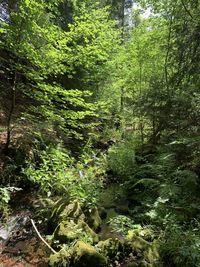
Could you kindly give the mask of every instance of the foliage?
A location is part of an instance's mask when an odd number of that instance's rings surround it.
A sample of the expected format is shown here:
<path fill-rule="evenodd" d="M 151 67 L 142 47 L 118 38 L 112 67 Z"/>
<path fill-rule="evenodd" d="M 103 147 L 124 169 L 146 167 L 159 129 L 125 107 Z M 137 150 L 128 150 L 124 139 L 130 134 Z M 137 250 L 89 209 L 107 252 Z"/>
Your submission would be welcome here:
<path fill-rule="evenodd" d="M 173 225 L 169 225 L 165 230 L 161 238 L 161 242 L 160 246 L 161 254 L 166 265 L 167 264 L 177 266 L 183 266 L 187 267 L 192 266 L 200 266 L 199 248 L 200 244 L 199 228 L 199 224 L 200 223 L 196 222 L 196 226 L 194 225 L 192 226 L 187 230 L 175 224 Z"/>
<path fill-rule="evenodd" d="M 112 231 L 116 233 L 118 233 L 122 235 L 126 235 L 130 229 L 137 227 L 138 226 L 134 225 L 133 220 L 130 218 L 124 215 L 118 215 L 118 216 L 111 218 L 108 223 L 112 227 Z"/>
<path fill-rule="evenodd" d="M 33 188 L 48 196 L 67 195 L 72 200 L 77 200 L 90 208 L 99 204 L 111 207 L 114 213 L 118 202 L 126 203 L 127 216 L 120 214 L 109 222 L 115 232 L 125 235 L 129 229 L 140 228 L 140 225 L 149 224 L 156 230 L 159 237 L 160 249 L 164 266 L 200 266 L 199 251 L 199 231 L 200 199 L 199 194 L 200 160 L 199 123 L 200 119 L 199 64 L 200 60 L 199 35 L 200 21 L 199 17 L 200 5 L 197 1 L 137 0 L 142 8 L 151 8 L 151 15 L 147 18 L 139 14 L 140 8 L 133 12 L 136 21 L 129 38 L 124 39 L 126 31 L 124 20 L 127 1 L 113 1 L 109 0 L 95 1 L 66 1 L 22 0 L 17 2 L 11 1 L 4 3 L 7 19 L 0 19 L 0 110 L 1 128 L 6 128 L 6 133 L 2 131 L 0 138 L 0 144 L 4 142 L 8 146 L 14 146 L 14 133 L 13 129 L 14 123 L 25 132 L 32 132 L 26 149 L 22 150 L 18 143 L 11 149 L 3 150 L 8 163 L 1 173 L 3 187 L 0 188 L 0 209 L 4 210 L 20 178 L 21 184 L 31 181 Z M 103 152 L 91 150 L 97 143 L 113 139 L 117 142 Z M 110 183 L 104 183 L 106 190 L 102 193 L 104 178 L 108 178 Z M 22 142 L 26 147 L 26 141 L 22 133 Z M 83 240 L 89 242 L 88 236 L 83 235 Z M 18 132 L 15 137 L 19 141 Z"/>
<path fill-rule="evenodd" d="M 87 134 L 88 130 L 95 126 L 98 115 L 99 106 L 98 103 L 92 104 L 91 97 L 95 91 L 94 86 L 98 81 L 105 62 L 108 61 L 110 55 L 117 49 L 118 43 L 118 32 L 114 29 L 115 23 L 109 19 L 109 13 L 105 7 L 100 8 L 96 6 L 80 6 L 79 11 L 79 15 L 73 14 L 73 23 L 68 23 L 67 29 L 63 29 L 56 23 L 56 19 L 59 15 L 59 6 L 62 1 L 48 2 L 35 0 L 35 1 L 22 1 L 18 2 L 18 8 L 10 14 L 10 19 L 11 23 L 2 23 L 5 29 L 0 47 L 3 57 L 1 68 L 4 78 L 1 84 L 2 91 L 1 100 L 3 111 L 7 119 L 8 139 L 10 138 L 11 124 L 16 118 L 21 116 L 23 111 L 29 115 L 24 117 L 36 123 L 35 116 L 39 117 L 41 122 L 48 121 L 53 122 L 56 131 L 61 131 L 65 136 L 70 137 L 82 138 Z M 5 97 L 8 97 L 9 102 L 4 102 Z M 23 100 L 27 105 L 20 104 Z M 86 122 L 90 119 L 90 123 Z"/>
<path fill-rule="evenodd" d="M 135 167 L 135 157 L 134 148 L 132 143 L 128 141 L 122 143 L 120 143 L 113 146 L 110 149 L 108 153 L 108 169 L 110 169 L 113 173 L 113 174 L 123 178 L 123 179 L 127 179 L 133 172 Z"/>
<path fill-rule="evenodd" d="M 69 195 L 70 199 L 78 199 L 82 203 L 88 206 L 92 206 L 96 204 L 98 200 L 100 190 L 102 186 L 103 180 L 103 176 L 104 170 L 101 164 L 94 166 L 90 163 L 91 159 L 84 158 L 85 162 L 79 162 L 75 163 L 74 159 L 71 158 L 68 153 L 60 147 L 49 147 L 41 153 L 41 161 L 39 165 L 37 163 L 29 165 L 24 171 L 24 174 L 33 182 L 40 187 L 40 191 L 48 195 L 48 196 L 57 194 L 58 195 L 62 195 L 64 194 Z"/>
<path fill-rule="evenodd" d="M 16 192 L 17 191 L 21 190 L 21 189 L 16 187 L 12 187 L 6 186 L 8 187 L 0 187 L 0 211 L 5 217 L 7 214 L 9 209 L 8 205 L 11 198 L 11 194 Z"/>

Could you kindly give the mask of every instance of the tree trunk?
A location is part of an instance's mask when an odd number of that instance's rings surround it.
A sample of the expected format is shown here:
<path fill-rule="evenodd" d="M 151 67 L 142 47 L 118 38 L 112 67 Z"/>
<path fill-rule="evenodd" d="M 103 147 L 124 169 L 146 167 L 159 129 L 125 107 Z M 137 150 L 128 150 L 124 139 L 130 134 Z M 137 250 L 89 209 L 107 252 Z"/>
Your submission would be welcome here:
<path fill-rule="evenodd" d="M 9 145 L 10 145 L 11 137 L 11 122 L 15 107 L 16 90 L 17 76 L 16 70 L 15 72 L 13 82 L 13 84 L 11 88 L 11 103 L 9 112 L 7 122 L 7 130 L 6 143 L 4 149 L 5 152 L 8 151 Z"/>

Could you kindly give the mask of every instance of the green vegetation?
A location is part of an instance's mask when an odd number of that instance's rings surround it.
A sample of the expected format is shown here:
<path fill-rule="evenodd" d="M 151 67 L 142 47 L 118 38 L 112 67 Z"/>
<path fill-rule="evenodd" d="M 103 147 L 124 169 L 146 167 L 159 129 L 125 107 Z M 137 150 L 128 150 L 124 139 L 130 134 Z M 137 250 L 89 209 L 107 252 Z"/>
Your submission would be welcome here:
<path fill-rule="evenodd" d="M 200 20 L 199 16 L 200 4 L 194 0 L 187 1 L 137 0 L 137 9 L 131 1 L 91 0 L 87 1 L 63 0 L 49 1 L 39 0 L 0 0 L 0 7 L 0 219 L 5 222 L 12 210 L 15 197 L 21 192 L 34 195 L 41 200 L 48 199 L 36 214 L 38 222 L 48 222 L 48 226 L 42 234 L 51 237 L 51 245 L 56 252 L 50 256 L 49 266 L 112 266 L 185 267 L 200 267 L 200 123 L 199 63 L 200 59 L 199 38 Z M 144 10 L 151 10 L 149 16 L 143 16 Z"/>

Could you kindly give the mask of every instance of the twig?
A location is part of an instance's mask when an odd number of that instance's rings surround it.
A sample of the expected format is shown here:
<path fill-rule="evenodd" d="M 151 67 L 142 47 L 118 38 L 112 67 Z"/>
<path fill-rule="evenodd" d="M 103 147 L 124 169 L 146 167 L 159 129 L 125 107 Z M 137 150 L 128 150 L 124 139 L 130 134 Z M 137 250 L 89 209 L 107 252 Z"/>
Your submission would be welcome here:
<path fill-rule="evenodd" d="M 185 10 L 191 18 L 193 20 L 194 19 L 191 13 L 187 7 L 183 0 L 181 0 L 181 2 Z"/>
<path fill-rule="evenodd" d="M 41 241 L 51 250 L 54 254 L 57 253 L 44 239 L 40 234 L 36 227 L 36 226 L 33 220 L 31 218 L 31 222 L 33 227 Z"/>

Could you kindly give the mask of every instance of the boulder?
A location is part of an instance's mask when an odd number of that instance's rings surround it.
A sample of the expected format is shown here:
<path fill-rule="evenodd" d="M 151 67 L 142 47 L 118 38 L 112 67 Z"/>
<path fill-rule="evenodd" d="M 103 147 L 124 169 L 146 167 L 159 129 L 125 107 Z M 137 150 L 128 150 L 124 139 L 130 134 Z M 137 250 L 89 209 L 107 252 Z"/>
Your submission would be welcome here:
<path fill-rule="evenodd" d="M 134 262 L 130 262 L 125 266 L 128 267 L 138 267 L 138 263 Z"/>
<path fill-rule="evenodd" d="M 123 252 L 123 245 L 121 241 L 117 239 L 111 238 L 108 239 L 103 241 L 101 241 L 96 245 L 100 252 L 105 256 L 110 258 L 110 259 L 114 258 L 121 252 Z"/>
<path fill-rule="evenodd" d="M 92 229 L 96 231 L 97 230 L 99 229 L 102 222 L 101 218 L 100 217 L 98 210 L 95 206 L 88 214 L 88 216 L 87 220 L 88 224 Z"/>
<path fill-rule="evenodd" d="M 138 261 L 138 266 L 145 267 L 150 267 L 159 266 L 159 259 L 158 246 L 156 241 L 150 242 L 149 242 L 145 240 L 140 236 L 138 236 L 137 232 L 133 230 L 129 231 L 127 236 L 126 236 L 124 244 L 126 247 L 130 247 L 133 253 L 142 255 L 142 259 L 139 263 Z"/>
<path fill-rule="evenodd" d="M 76 221 L 80 220 L 84 220 L 85 218 L 85 216 L 81 208 L 80 203 L 76 200 L 66 206 L 65 207 L 60 214 L 59 213 L 58 220 L 59 222 L 69 220 L 67 219 L 72 219 Z"/>
<path fill-rule="evenodd" d="M 54 267 L 60 266 L 64 267 L 68 267 L 70 262 L 70 253 L 66 250 L 64 248 L 62 249 L 57 253 L 51 255 L 49 261 L 49 266 Z"/>
<path fill-rule="evenodd" d="M 54 239 L 58 240 L 62 243 L 65 243 L 73 241 L 77 239 L 86 238 L 88 238 L 92 243 L 96 243 L 99 241 L 99 237 L 98 236 L 85 222 L 81 220 L 76 223 L 72 220 L 67 220 L 69 221 L 62 221 L 55 230 L 54 235 Z"/>
<path fill-rule="evenodd" d="M 107 266 L 107 262 L 106 257 L 105 257 L 96 251 L 94 247 L 89 244 L 85 243 L 82 241 L 78 241 L 74 247 L 73 248 L 72 256 L 73 262 L 73 266 L 76 267 L 99 267 L 105 267 Z"/>
<path fill-rule="evenodd" d="M 62 198 L 57 201 L 56 202 L 53 207 L 51 215 L 49 221 L 50 226 L 54 229 L 56 228 L 59 222 L 58 223 L 59 217 L 59 216 L 63 211 L 68 204 L 69 206 L 69 200 L 67 196 L 66 198 Z"/>

